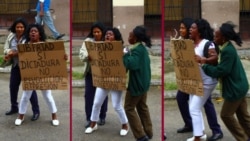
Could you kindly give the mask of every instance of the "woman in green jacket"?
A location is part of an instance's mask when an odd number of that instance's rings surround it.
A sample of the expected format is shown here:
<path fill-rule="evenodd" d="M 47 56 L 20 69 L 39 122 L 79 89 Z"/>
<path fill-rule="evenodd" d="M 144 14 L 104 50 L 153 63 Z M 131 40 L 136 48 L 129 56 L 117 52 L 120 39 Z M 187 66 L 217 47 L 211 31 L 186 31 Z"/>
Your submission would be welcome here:
<path fill-rule="evenodd" d="M 133 30 L 129 35 L 128 41 L 132 46 L 128 49 L 129 48 L 124 48 L 125 55 L 123 57 L 123 63 L 129 74 L 129 80 L 125 100 L 125 110 L 130 126 L 135 138 L 139 141 L 148 141 L 148 138 L 152 138 L 153 134 L 152 128 L 152 124 L 148 107 L 146 103 L 147 99 L 147 92 L 149 89 L 151 77 L 150 60 L 148 52 L 146 48 L 142 43 L 143 42 L 149 47 L 151 47 L 151 42 L 150 38 L 146 34 L 146 29 L 141 26 L 136 26 Z"/>
<path fill-rule="evenodd" d="M 224 99 L 224 101 L 221 112 L 221 117 L 226 126 L 236 139 L 238 141 L 250 141 L 250 116 L 247 110 L 247 102 L 245 97 L 247 93 L 249 88 L 249 84 L 242 64 L 235 48 L 230 41 L 231 40 L 235 41 L 237 45 L 241 46 L 242 42 L 240 37 L 235 33 L 234 29 L 234 25 L 227 23 L 223 23 L 221 27 L 215 32 L 214 42 L 220 46 L 220 53 L 219 64 L 216 66 L 206 64 L 202 67 L 206 74 L 210 76 L 215 78 L 219 78 L 222 85 L 222 96 Z M 234 114 L 236 114 L 238 120 L 235 119 Z"/>

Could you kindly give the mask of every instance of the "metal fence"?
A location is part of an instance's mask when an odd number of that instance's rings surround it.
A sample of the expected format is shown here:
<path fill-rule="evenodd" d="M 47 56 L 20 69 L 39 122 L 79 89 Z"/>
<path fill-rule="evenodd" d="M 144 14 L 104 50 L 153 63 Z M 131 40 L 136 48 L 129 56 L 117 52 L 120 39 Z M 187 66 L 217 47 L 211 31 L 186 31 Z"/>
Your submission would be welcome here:
<path fill-rule="evenodd" d="M 144 24 L 147 28 L 149 32 L 149 35 L 154 38 L 160 39 L 161 37 L 161 20 L 162 16 L 161 11 L 161 0 L 145 0 L 144 3 L 144 13 L 145 11 L 144 20 Z"/>
<path fill-rule="evenodd" d="M 249 27 L 250 19 L 250 1 L 248 0 L 240 0 L 240 34 L 242 38 L 242 39 L 246 40 L 250 40 L 250 25 Z"/>
<path fill-rule="evenodd" d="M 1 0 L 0 5 L 0 28 L 6 28 L 10 26 L 14 20 L 18 17 L 23 17 L 27 19 L 29 23 L 30 22 L 34 22 L 34 18 L 35 14 L 34 10 L 36 7 L 36 2 L 38 1 L 30 0 Z"/>
<path fill-rule="evenodd" d="M 112 0 L 73 0 L 72 3 L 72 18 L 73 16 L 72 23 L 73 37 L 82 37 L 87 35 L 92 24 L 97 21 L 103 22 L 106 26 L 112 26 Z"/>
<path fill-rule="evenodd" d="M 164 33 L 164 38 L 167 40 L 172 36 L 175 34 L 174 29 L 178 29 L 179 27 L 179 22 L 182 18 L 186 17 L 190 17 L 191 18 L 196 19 L 201 17 L 201 5 L 200 0 L 165 0 L 164 12 L 164 26 L 165 28 Z"/>

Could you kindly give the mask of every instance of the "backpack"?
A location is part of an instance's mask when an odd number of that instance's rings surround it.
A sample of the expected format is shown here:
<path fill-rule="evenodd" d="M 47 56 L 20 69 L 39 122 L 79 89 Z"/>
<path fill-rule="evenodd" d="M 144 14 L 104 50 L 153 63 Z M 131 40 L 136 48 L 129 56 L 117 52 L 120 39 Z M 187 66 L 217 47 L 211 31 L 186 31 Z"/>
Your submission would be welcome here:
<path fill-rule="evenodd" d="M 208 52 L 209 48 L 209 46 L 212 45 L 210 44 L 214 42 L 212 41 L 207 41 L 205 44 L 203 51 L 204 57 L 208 58 L 209 56 Z M 213 45 L 215 45 L 215 49 L 218 55 L 219 55 L 220 50 L 218 46 L 215 44 Z"/>

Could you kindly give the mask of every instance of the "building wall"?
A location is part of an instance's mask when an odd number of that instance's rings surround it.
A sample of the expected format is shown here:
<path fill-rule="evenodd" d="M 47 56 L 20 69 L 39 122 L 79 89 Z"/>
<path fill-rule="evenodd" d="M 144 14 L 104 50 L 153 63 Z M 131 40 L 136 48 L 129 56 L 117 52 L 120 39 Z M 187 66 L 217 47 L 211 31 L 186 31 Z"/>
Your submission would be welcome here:
<path fill-rule="evenodd" d="M 123 37 L 124 43 L 124 45 L 128 45 L 128 36 L 130 31 L 132 31 L 135 26 L 144 24 L 144 0 L 130 1 L 117 0 L 113 0 L 113 26 L 119 28 L 120 31 Z"/>
<path fill-rule="evenodd" d="M 58 32 L 59 31 L 61 33 L 66 33 L 64 34 L 69 35 L 70 33 L 70 0 L 51 0 L 51 9 L 54 9 L 55 11 L 52 15 L 54 22 L 54 24 Z M 45 27 L 46 33 L 50 33 L 49 36 L 51 33 L 46 26 Z"/>
<path fill-rule="evenodd" d="M 212 27 L 215 29 L 219 27 L 220 27 L 221 24 L 228 21 L 232 21 L 233 23 L 237 25 L 236 30 L 237 31 L 239 31 L 239 12 L 240 14 L 239 5 L 239 0 L 202 0 L 201 3 L 202 18 L 207 19 Z"/>

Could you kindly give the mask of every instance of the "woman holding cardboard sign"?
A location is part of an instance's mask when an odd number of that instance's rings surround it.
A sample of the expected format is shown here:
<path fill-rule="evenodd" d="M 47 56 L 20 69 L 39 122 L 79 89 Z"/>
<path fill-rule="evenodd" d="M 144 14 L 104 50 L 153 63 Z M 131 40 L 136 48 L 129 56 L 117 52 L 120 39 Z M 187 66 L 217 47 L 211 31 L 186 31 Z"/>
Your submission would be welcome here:
<path fill-rule="evenodd" d="M 26 33 L 26 43 L 33 44 L 31 43 L 45 42 L 46 36 L 44 30 L 42 26 L 37 24 L 30 24 Z M 57 113 L 57 107 L 56 107 L 54 99 L 52 95 L 51 90 L 41 90 L 44 98 L 45 99 L 50 111 L 52 114 L 52 125 L 57 126 L 59 125 L 59 121 L 57 118 L 56 111 Z M 24 114 L 26 113 L 28 104 L 28 100 L 31 96 L 32 90 L 24 90 L 22 96 L 20 103 L 19 113 L 18 117 L 15 121 L 15 125 L 19 126 L 20 125 L 21 125 L 24 120 Z M 67 60 L 67 56 L 65 54 L 64 59 Z"/>
<path fill-rule="evenodd" d="M 97 87 L 95 95 L 93 107 L 91 115 L 91 125 L 85 131 L 86 134 L 91 133 L 95 130 L 97 130 L 97 122 L 99 114 L 101 109 L 101 105 L 102 105 L 109 92 L 111 93 L 112 103 L 113 106 L 119 117 L 122 127 L 120 131 L 120 135 L 123 136 L 127 135 L 128 131 L 128 120 L 123 107 L 122 104 L 122 91 L 120 90 L 112 90 L 99 87 Z M 120 31 L 116 28 L 107 28 L 105 35 L 105 41 L 122 41 L 123 43 L 122 37 Z"/>
<path fill-rule="evenodd" d="M 202 108 L 206 102 L 209 97 L 210 97 L 212 92 L 216 86 L 217 84 L 217 79 L 209 76 L 205 74 L 201 68 L 200 66 L 200 71 L 203 83 L 203 96 L 199 96 L 194 94 L 190 94 L 189 100 L 190 102 L 189 106 L 190 114 L 192 118 L 193 133 L 193 137 L 192 137 L 186 140 L 189 141 L 197 141 L 206 140 L 207 136 L 204 132 L 205 126 L 204 128 L 204 123 L 202 113 Z M 198 63 L 204 62 L 205 63 L 211 64 L 217 61 L 218 56 L 215 50 L 215 47 L 213 43 L 209 45 L 209 51 L 211 52 L 211 56 L 207 58 L 205 58 L 203 52 L 205 45 L 208 40 L 213 40 L 213 31 L 208 22 L 204 19 L 199 19 L 194 21 L 190 28 L 190 37 L 194 42 L 195 59 Z M 201 59 L 202 56 L 202 61 Z"/>
<path fill-rule="evenodd" d="M 10 75 L 10 83 L 9 85 L 10 93 L 11 109 L 4 114 L 9 115 L 10 115 L 14 114 L 18 112 L 18 104 L 17 100 L 19 88 L 21 81 L 21 77 L 20 70 L 18 62 L 18 55 L 17 44 L 22 43 L 26 40 L 25 39 L 24 34 L 27 28 L 27 23 L 25 19 L 23 18 L 17 18 L 9 29 L 11 32 L 8 36 L 4 46 L 5 61 L 8 62 L 9 60 L 12 64 Z M 33 114 L 31 120 L 34 121 L 38 119 L 40 113 L 36 91 L 33 91 L 30 100 L 32 106 Z"/>
<path fill-rule="evenodd" d="M 80 49 L 79 57 L 82 62 L 86 62 L 87 64 L 85 79 L 85 95 L 84 93 L 85 101 L 85 107 L 86 121 L 85 128 L 88 128 L 90 125 L 90 120 L 93 104 L 94 99 L 96 90 L 96 87 L 94 86 L 93 85 L 92 75 L 90 66 L 89 61 L 88 53 L 85 45 L 85 41 L 103 41 L 104 39 L 105 27 L 102 23 L 98 22 L 97 22 L 92 25 L 92 26 L 89 34 L 85 40 L 84 41 L 81 48 Z M 106 114 L 108 106 L 108 97 L 107 97 L 104 102 L 101 109 L 99 117 L 99 121 L 98 123 L 99 125 L 103 125 L 105 124 Z"/>
<path fill-rule="evenodd" d="M 189 95 L 186 93 L 179 90 L 178 89 L 176 98 L 181 115 L 185 124 L 184 127 L 181 128 L 177 130 L 177 133 L 193 132 L 192 120 L 189 110 Z M 217 119 L 216 112 L 210 95 L 209 97 L 205 103 L 204 106 L 205 111 L 207 118 L 208 123 L 210 128 L 211 129 L 213 134 L 212 136 L 208 138 L 208 141 L 213 141 L 219 139 L 223 137 L 223 134 Z M 180 23 L 180 34 L 183 39 L 189 39 L 189 29 L 194 21 L 193 19 L 189 18 L 184 18 Z"/>

